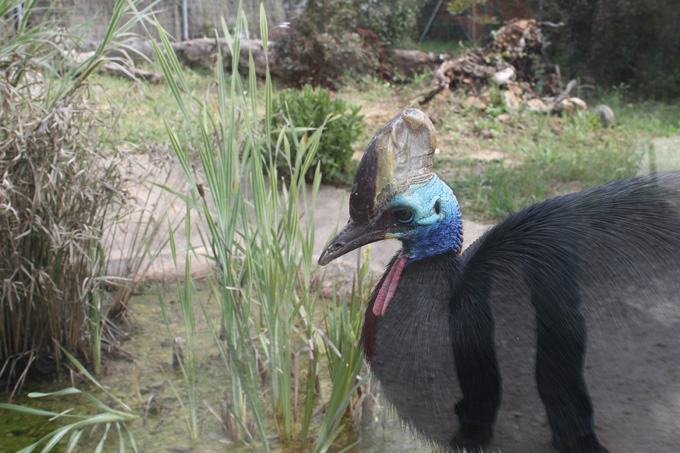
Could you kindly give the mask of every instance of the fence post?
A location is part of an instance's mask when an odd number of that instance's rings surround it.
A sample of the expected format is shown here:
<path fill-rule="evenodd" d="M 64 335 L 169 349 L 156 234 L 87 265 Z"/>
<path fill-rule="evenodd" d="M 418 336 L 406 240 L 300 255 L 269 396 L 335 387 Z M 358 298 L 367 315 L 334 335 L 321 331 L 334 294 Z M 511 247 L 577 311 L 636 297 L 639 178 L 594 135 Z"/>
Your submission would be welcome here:
<path fill-rule="evenodd" d="M 183 38 L 185 41 L 189 39 L 188 16 L 188 0 L 182 0 L 182 8 L 183 30 Z"/>

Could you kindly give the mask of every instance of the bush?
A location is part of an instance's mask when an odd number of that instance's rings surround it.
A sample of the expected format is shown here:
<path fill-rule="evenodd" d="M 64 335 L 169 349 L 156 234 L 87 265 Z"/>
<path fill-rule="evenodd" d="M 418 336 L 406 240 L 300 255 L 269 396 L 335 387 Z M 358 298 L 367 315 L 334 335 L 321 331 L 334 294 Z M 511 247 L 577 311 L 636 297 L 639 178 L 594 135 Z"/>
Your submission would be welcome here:
<path fill-rule="evenodd" d="M 352 32 L 358 28 L 370 30 L 378 36 L 384 45 L 392 45 L 413 37 L 415 31 L 418 9 L 416 0 L 395 0 L 388 2 L 383 2 L 376 0 L 314 0 L 309 2 L 304 14 L 301 16 L 300 25 L 304 24 L 316 34 L 327 33 L 340 37 L 347 32 Z"/>
<path fill-rule="evenodd" d="M 349 106 L 341 99 L 332 100 L 328 90 L 321 88 L 315 90 L 307 84 L 301 91 L 290 89 L 282 91 L 279 98 L 274 105 L 274 111 L 282 114 L 274 117 L 274 126 L 279 127 L 287 122 L 293 126 L 315 128 L 320 127 L 329 116 L 331 117 L 327 123 L 320 140 L 319 149 L 312 162 L 311 169 L 315 168 L 319 161 L 323 181 L 337 183 L 346 181 L 344 171 L 352 156 L 353 152 L 351 146 L 357 139 L 364 126 L 359 106 Z M 296 144 L 301 137 L 290 138 L 291 145 L 290 162 L 295 163 L 298 150 Z M 287 177 L 289 172 L 287 163 L 281 162 L 278 166 L 280 174 Z"/>
<path fill-rule="evenodd" d="M 383 46 L 406 41 L 412 37 L 415 29 L 417 9 L 415 0 L 397 0 L 390 2 L 379 2 L 375 0 L 310 0 L 304 11 L 292 23 L 292 27 L 274 30 L 270 35 L 277 58 L 277 74 L 287 85 L 299 87 L 309 82 L 315 86 L 332 87 L 344 76 L 363 76 L 379 71 L 386 58 Z"/>

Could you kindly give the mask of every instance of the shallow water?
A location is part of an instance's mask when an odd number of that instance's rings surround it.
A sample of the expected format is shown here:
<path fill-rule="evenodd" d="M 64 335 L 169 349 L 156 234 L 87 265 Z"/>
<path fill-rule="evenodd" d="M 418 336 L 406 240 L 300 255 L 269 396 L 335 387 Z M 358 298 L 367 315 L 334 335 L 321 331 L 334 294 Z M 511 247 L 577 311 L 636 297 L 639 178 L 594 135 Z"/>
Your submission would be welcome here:
<path fill-rule="evenodd" d="M 173 367 L 173 338 L 185 336 L 176 285 L 168 285 L 164 290 L 170 324 L 170 333 L 166 328 L 154 286 L 143 288 L 132 298 L 129 322 L 123 329 L 131 335 L 121 345 L 130 355 L 129 359 L 108 360 L 101 375 L 97 377 L 102 384 L 136 411 L 140 417 L 128 426 L 140 451 L 196 452 L 253 451 L 229 439 L 207 405 L 219 414 L 223 390 L 228 388 L 228 376 L 215 346 L 198 302 L 202 301 L 213 320 L 219 320 L 220 312 L 217 302 L 209 296 L 209 292 L 199 288 L 194 300 L 197 332 L 196 341 L 199 367 L 198 376 L 200 437 L 193 441 L 189 438 L 184 412 L 168 382 L 169 378 L 183 396 L 184 385 L 181 372 Z M 336 451 L 345 446 L 358 442 L 352 451 L 430 451 L 428 445 L 402 429 L 395 415 L 379 406 L 364 426 L 347 431 L 338 443 Z M 67 396 L 32 399 L 26 396 L 30 391 L 49 392 L 72 386 L 91 393 L 111 407 L 120 409 L 89 382 L 77 380 L 54 384 L 26 385 L 20 396 L 13 399 L 12 403 L 59 412 L 72 408 L 74 413 L 95 413 L 94 408 L 82 397 Z M 62 420 L 48 421 L 44 418 L 3 411 L 0 420 L 0 451 L 16 451 L 31 444 L 54 429 L 66 423 Z M 103 432 L 101 427 L 93 433 L 86 432 L 80 442 L 78 451 L 93 451 Z M 104 451 L 119 451 L 118 433 L 110 432 Z M 302 451 L 297 444 L 283 446 L 274 442 L 272 451 Z M 330 392 L 330 382 L 322 382 L 322 392 Z M 10 395 L 2 393 L 0 399 L 6 403 Z M 322 415 L 316 415 L 319 423 Z M 270 433 L 275 434 L 273 424 Z"/>

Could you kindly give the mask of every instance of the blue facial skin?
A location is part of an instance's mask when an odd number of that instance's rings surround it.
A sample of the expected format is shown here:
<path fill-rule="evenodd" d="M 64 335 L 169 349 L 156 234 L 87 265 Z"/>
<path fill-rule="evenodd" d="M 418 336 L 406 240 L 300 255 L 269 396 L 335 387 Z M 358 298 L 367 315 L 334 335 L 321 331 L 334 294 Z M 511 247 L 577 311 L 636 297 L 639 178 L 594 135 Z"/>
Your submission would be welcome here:
<path fill-rule="evenodd" d="M 395 214 L 395 222 L 411 227 L 389 235 L 402 241 L 404 253 L 410 256 L 409 262 L 450 251 L 459 251 L 462 241 L 462 225 L 460 209 L 456 198 L 449 186 L 442 181 L 434 174 L 431 179 L 423 183 L 412 186 L 408 191 L 393 198 L 390 204 L 390 208 L 394 214 L 400 210 L 409 210 L 413 215 L 411 219 L 401 220 Z"/>

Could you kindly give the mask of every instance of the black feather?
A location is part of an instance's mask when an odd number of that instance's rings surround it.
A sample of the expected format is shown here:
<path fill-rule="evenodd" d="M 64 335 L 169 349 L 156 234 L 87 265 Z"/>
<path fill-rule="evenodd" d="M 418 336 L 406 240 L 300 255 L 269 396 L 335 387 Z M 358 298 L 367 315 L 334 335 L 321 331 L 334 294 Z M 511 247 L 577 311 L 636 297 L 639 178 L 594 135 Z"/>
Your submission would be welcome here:
<path fill-rule="evenodd" d="M 396 292 L 384 316 L 375 319 L 368 307 L 364 336 L 364 343 L 374 371 L 382 384 L 385 394 L 403 419 L 419 433 L 447 448 L 459 427 L 456 419 L 461 417 L 473 424 L 493 424 L 497 413 L 485 406 L 497 404 L 500 394 L 500 378 L 494 347 L 494 322 L 492 310 L 531 318 L 524 308 L 532 305 L 537 315 L 538 358 L 536 378 L 544 401 L 553 401 L 553 411 L 549 410 L 549 419 L 555 440 L 565 439 L 577 432 L 592 429 L 592 421 L 569 418 L 569 414 L 592 412 L 587 392 L 579 393 L 586 385 L 560 369 L 583 367 L 582 353 L 585 349 L 585 321 L 580 309 L 593 308 L 602 317 L 638 304 L 669 304 L 678 313 L 675 294 L 668 292 L 665 284 L 680 279 L 680 172 L 670 172 L 612 182 L 595 188 L 538 203 L 509 216 L 470 246 L 461 257 L 448 253 L 412 262 L 404 270 Z M 468 373 L 465 382 L 467 398 L 461 401 L 461 372 Z M 512 329 L 501 320 L 499 329 Z M 603 324 L 615 321 L 600 319 Z"/>

